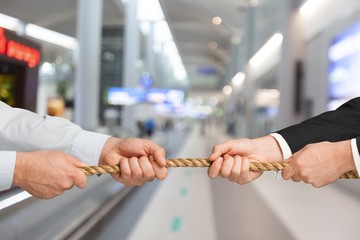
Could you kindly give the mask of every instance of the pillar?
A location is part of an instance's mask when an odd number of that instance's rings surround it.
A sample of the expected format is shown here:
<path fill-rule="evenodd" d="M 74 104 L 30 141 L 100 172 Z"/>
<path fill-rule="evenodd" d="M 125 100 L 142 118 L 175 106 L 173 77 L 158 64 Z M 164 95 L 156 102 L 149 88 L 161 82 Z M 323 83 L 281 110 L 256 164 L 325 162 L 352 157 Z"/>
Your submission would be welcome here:
<path fill-rule="evenodd" d="M 75 122 L 85 129 L 90 130 L 95 130 L 98 126 L 99 96 L 100 58 L 101 35 L 102 23 L 102 16 L 103 0 L 78 0 L 77 33 L 78 44 L 76 64 L 76 87 L 74 117 Z"/>

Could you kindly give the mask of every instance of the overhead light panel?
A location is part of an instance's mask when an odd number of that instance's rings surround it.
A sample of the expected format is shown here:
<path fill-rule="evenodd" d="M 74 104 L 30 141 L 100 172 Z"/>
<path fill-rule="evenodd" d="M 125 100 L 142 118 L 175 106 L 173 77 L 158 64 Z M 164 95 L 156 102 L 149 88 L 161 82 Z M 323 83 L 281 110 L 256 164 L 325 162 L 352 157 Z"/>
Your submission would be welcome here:
<path fill-rule="evenodd" d="M 238 72 L 232 79 L 232 84 L 235 86 L 241 86 L 244 82 L 245 78 L 245 74 L 242 72 Z"/>
<path fill-rule="evenodd" d="M 25 34 L 31 37 L 44 41 L 48 42 L 67 48 L 71 49 L 75 49 L 77 46 L 77 40 L 74 38 L 54 31 L 44 28 L 41 27 L 37 25 L 31 24 L 27 24 L 25 30 Z"/>
<path fill-rule="evenodd" d="M 16 31 L 20 23 L 20 20 L 16 18 L 3 14 L 0 13 L 0 26 L 9 30 Z"/>
<path fill-rule="evenodd" d="M 163 12 L 158 0 L 139 0 L 137 4 L 137 17 L 138 21 L 146 21 L 153 22 L 166 19 L 165 18 Z"/>
<path fill-rule="evenodd" d="M 283 40 L 283 35 L 280 33 L 275 33 L 261 48 L 250 60 L 249 62 L 251 67 L 255 68 L 260 66 L 263 63 L 270 58 L 272 54 L 276 52 L 281 45 Z"/>
<path fill-rule="evenodd" d="M 319 0 L 306 0 L 299 9 L 299 13 L 303 16 L 308 16 L 315 12 L 321 5 L 325 3 L 325 1 Z"/>

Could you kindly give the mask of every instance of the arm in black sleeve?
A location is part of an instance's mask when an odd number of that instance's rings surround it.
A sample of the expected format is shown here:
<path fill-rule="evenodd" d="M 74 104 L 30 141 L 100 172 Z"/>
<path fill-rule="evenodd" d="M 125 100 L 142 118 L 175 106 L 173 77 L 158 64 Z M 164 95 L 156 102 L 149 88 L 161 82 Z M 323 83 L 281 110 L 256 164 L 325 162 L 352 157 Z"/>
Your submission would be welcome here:
<path fill-rule="evenodd" d="M 354 138 L 360 136 L 360 96 L 347 102 L 335 110 L 326 112 L 295 125 L 283 129 L 277 132 L 286 140 L 293 153 L 296 152 L 308 144 L 324 141 L 334 142 Z M 360 140 L 358 137 L 357 141 L 357 145 L 360 146 Z"/>

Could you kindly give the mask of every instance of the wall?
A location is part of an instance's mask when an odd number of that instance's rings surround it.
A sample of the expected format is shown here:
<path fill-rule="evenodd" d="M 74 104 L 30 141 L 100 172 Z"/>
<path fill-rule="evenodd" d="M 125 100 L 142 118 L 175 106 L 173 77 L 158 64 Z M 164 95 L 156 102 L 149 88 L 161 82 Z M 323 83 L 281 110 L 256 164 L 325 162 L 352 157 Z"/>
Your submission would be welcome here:
<path fill-rule="evenodd" d="M 327 103 L 328 99 L 327 92 L 327 69 L 328 65 L 327 52 L 328 47 L 332 38 L 352 25 L 360 20 L 360 3 L 355 4 L 354 1 L 343 1 L 348 4 L 345 8 L 340 1 L 329 1 L 330 5 L 336 9 L 329 11 L 329 15 L 326 14 L 320 15 L 325 10 L 319 11 L 317 15 L 324 16 L 322 24 L 318 23 L 314 25 L 310 24 L 310 19 L 304 19 L 304 22 L 308 22 L 306 29 L 304 38 L 312 37 L 305 42 L 305 54 L 304 58 L 305 66 L 305 101 L 309 103 L 306 110 L 308 112 L 306 117 L 311 117 L 327 110 Z M 336 10 L 337 14 L 331 12 L 335 10 L 342 9 L 338 7 L 343 7 L 341 12 Z M 320 24 L 324 28 L 320 30 Z"/>

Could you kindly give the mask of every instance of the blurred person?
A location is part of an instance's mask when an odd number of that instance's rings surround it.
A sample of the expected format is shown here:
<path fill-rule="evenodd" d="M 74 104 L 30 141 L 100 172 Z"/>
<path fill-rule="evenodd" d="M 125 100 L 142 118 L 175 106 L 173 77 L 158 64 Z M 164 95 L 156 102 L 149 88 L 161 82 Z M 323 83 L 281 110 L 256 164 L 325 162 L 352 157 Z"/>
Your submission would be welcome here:
<path fill-rule="evenodd" d="M 275 162 L 285 161 L 289 164 L 283 169 L 282 175 L 285 180 L 291 179 L 294 181 L 303 181 L 317 187 L 322 187 L 337 180 L 345 172 L 357 169 L 360 173 L 360 158 L 359 154 L 360 140 L 360 97 L 350 100 L 335 110 L 326 112 L 297 124 L 288 127 L 269 135 L 253 139 L 246 138 L 231 140 L 215 146 L 209 159 L 215 161 L 209 169 L 208 173 L 211 178 L 215 178 L 219 175 L 239 184 L 244 184 L 252 181 L 260 176 L 262 172 L 249 170 L 250 161 Z"/>
<path fill-rule="evenodd" d="M 144 128 L 146 133 L 148 137 L 151 137 L 153 134 L 155 130 L 155 123 L 154 119 L 150 118 L 149 118 L 145 120 L 144 124 Z"/>
<path fill-rule="evenodd" d="M 52 198 L 75 186 L 82 188 L 86 186 L 86 176 L 80 171 L 78 167 L 89 165 L 119 165 L 122 173 L 112 174 L 113 178 L 119 182 L 129 186 L 137 186 L 155 178 L 164 179 L 167 173 L 164 149 L 148 140 L 133 138 L 121 139 L 102 134 L 84 130 L 79 126 L 63 118 L 46 116 L 42 116 L 23 109 L 13 108 L 0 101 L 0 191 L 10 189 L 12 185 L 20 187 L 39 198 Z"/>

